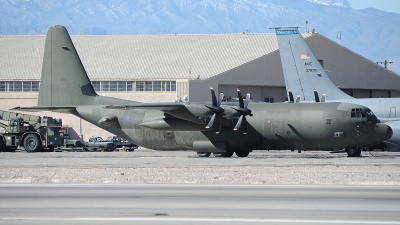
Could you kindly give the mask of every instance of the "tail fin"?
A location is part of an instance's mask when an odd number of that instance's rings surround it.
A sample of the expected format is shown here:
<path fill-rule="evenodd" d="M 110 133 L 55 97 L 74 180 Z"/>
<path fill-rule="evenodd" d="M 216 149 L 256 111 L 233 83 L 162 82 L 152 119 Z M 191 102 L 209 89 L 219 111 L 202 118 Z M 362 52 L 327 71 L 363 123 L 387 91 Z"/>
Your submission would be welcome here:
<path fill-rule="evenodd" d="M 323 68 L 298 30 L 298 27 L 276 27 L 270 29 L 275 29 L 278 42 L 281 59 L 285 81 L 286 87 L 287 90 L 291 90 L 293 94 L 301 96 L 302 101 L 313 101 L 315 100 L 313 89 L 326 95 L 326 100 L 348 99 L 353 98 L 342 91 L 334 84 Z"/>
<path fill-rule="evenodd" d="M 45 48 L 43 62 L 41 80 L 39 94 L 38 106 L 64 106 L 87 105 L 92 104 L 97 95 L 92 86 L 84 68 L 67 31 L 64 26 L 54 26 L 49 28 L 46 38 Z"/>

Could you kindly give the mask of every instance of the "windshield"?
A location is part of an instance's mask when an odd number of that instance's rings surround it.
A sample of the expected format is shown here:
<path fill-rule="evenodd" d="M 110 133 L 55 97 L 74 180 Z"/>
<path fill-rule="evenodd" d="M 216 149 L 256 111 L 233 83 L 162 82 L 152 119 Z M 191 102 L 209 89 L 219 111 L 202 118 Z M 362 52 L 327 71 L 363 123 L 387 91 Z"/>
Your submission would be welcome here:
<path fill-rule="evenodd" d="M 375 116 L 373 112 L 369 109 L 368 108 L 363 110 L 364 109 L 358 108 L 353 108 L 351 111 L 351 118 L 363 118 L 368 117 Z"/>
<path fill-rule="evenodd" d="M 351 118 L 359 118 L 366 117 L 366 115 L 364 111 L 360 108 L 353 108 L 351 111 Z"/>

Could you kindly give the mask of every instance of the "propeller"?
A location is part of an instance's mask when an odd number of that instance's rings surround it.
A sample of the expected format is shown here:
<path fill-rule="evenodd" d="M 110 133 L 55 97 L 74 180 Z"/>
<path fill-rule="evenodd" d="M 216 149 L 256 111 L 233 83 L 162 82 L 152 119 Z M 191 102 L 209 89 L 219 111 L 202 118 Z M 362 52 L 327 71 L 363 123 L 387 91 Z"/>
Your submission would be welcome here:
<path fill-rule="evenodd" d="M 292 102 L 294 102 L 294 99 L 293 94 L 291 90 L 288 90 L 289 97 L 289 101 Z"/>
<path fill-rule="evenodd" d="M 220 107 L 224 94 L 222 93 L 220 93 L 218 100 L 217 102 L 217 100 L 214 89 L 211 87 L 210 87 L 212 99 L 212 106 L 204 105 L 208 108 L 213 112 L 213 114 L 209 122 L 205 128 L 207 128 L 207 129 L 212 127 L 215 122 L 216 126 L 216 134 L 218 134 L 221 130 L 221 125 L 219 119 L 219 115 L 221 115 L 224 111 L 224 109 Z"/>
<path fill-rule="evenodd" d="M 247 94 L 246 97 L 245 101 L 243 101 L 242 95 L 239 89 L 237 89 L 239 101 L 239 109 L 236 109 L 234 108 L 240 115 L 239 119 L 235 127 L 234 128 L 235 131 L 239 129 L 242 125 L 243 123 L 244 130 L 244 134 L 247 134 L 248 130 L 248 123 L 246 119 L 247 114 L 248 115 L 253 116 L 252 111 L 249 109 L 247 107 L 249 103 L 250 99 L 250 94 Z"/>

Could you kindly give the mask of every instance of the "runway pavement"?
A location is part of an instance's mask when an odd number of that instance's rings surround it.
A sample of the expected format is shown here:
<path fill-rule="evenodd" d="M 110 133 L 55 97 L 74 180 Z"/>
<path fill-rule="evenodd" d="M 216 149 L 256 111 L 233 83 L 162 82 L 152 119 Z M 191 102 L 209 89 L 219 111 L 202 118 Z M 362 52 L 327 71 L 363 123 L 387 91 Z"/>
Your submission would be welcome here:
<path fill-rule="evenodd" d="M 252 152 L 248 158 L 198 158 L 196 153 L 190 151 L 164 152 L 144 149 L 133 152 L 58 152 L 29 154 L 25 152 L 7 153 L 0 153 L 0 224 L 196 224 L 372 224 L 400 224 L 400 152 L 363 152 L 363 157 L 349 158 L 344 154 L 333 154 L 323 152 L 260 151 Z"/>
<path fill-rule="evenodd" d="M 24 185 L 0 184 L 0 224 L 400 224 L 400 187 L 363 186 L 299 185 L 200 185 L 197 184 L 177 185 L 160 184 L 156 185 L 143 184 L 111 185 L 98 184 L 90 185 L 68 185 L 34 184 Z"/>
<path fill-rule="evenodd" d="M 39 168 L 47 167 L 76 168 L 98 167 L 109 168 L 132 167 L 138 168 L 155 167 L 169 168 L 184 167 L 203 167 L 240 166 L 278 166 L 321 165 L 337 165 L 350 166 L 355 165 L 360 166 L 379 165 L 390 166 L 388 165 L 400 166 L 400 152 L 383 152 L 379 151 L 369 152 L 362 152 L 362 157 L 349 158 L 346 153 L 331 154 L 325 151 L 304 151 L 301 153 L 293 152 L 288 150 L 282 151 L 257 151 L 251 152 L 247 158 L 239 158 L 235 156 L 228 158 L 216 158 L 212 156 L 209 158 L 199 158 L 195 152 L 191 151 L 158 151 L 146 149 L 140 149 L 133 152 L 51 152 L 27 153 L 23 151 L 12 153 L 0 153 L 0 167 Z"/>

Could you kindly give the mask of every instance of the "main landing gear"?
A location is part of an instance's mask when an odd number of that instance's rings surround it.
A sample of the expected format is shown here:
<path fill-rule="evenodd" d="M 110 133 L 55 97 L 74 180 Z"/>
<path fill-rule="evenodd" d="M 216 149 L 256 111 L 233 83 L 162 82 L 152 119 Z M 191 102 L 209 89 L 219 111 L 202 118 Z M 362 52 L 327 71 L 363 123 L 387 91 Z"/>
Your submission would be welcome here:
<path fill-rule="evenodd" d="M 346 151 L 348 155 L 348 157 L 360 157 L 361 155 L 361 148 L 346 148 Z"/>
<path fill-rule="evenodd" d="M 249 155 L 250 151 L 244 150 L 239 150 L 241 151 L 236 151 L 218 152 L 213 152 L 214 157 L 223 158 L 228 158 L 233 156 L 233 153 L 235 153 L 237 157 L 247 157 Z M 211 154 L 211 152 L 197 152 L 198 157 L 202 157 L 201 158 L 205 157 L 209 157 Z"/>

